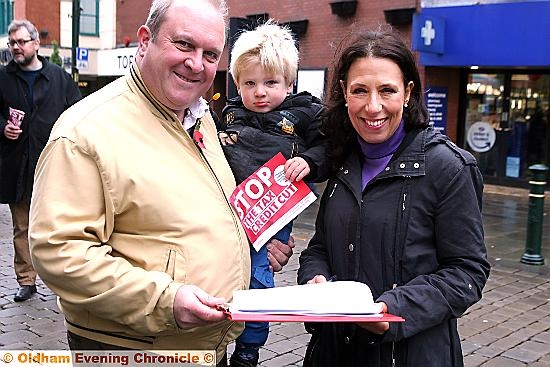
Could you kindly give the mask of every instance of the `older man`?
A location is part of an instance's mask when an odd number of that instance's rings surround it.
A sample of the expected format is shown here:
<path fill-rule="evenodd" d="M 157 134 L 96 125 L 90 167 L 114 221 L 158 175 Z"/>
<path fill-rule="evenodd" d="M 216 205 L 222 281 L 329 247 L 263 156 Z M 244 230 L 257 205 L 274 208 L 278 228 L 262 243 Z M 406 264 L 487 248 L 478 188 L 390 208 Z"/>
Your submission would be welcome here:
<path fill-rule="evenodd" d="M 128 75 L 115 81 L 69 110 L 58 120 L 38 165 L 35 182 L 35 197 L 32 203 L 30 236 L 33 259 L 37 270 L 47 285 L 59 296 L 61 308 L 65 315 L 70 348 L 75 349 L 156 349 L 217 350 L 219 365 L 225 365 L 226 344 L 240 333 L 242 325 L 227 321 L 215 305 L 231 298 L 232 291 L 248 287 L 250 268 L 247 238 L 228 200 L 236 184 L 217 139 L 216 130 L 206 103 L 202 98 L 212 84 L 225 41 L 227 9 L 224 0 L 153 0 L 147 22 L 137 31 L 139 46 L 135 61 Z"/>

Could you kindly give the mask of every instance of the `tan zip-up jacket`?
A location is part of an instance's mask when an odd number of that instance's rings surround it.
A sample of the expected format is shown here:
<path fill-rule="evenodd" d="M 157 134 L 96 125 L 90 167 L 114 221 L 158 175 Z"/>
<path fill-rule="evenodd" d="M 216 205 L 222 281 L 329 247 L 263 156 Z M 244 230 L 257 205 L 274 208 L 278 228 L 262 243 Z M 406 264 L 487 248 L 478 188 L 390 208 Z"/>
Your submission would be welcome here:
<path fill-rule="evenodd" d="M 173 315 L 173 303 L 177 289 L 184 284 L 193 284 L 212 295 L 231 299 L 233 290 L 248 288 L 250 273 L 249 245 L 245 234 L 228 200 L 235 187 L 235 181 L 218 142 L 214 123 L 208 112 L 201 120 L 205 149 L 199 149 L 174 114 L 152 97 L 143 84 L 137 67 L 133 66 L 129 75 L 118 79 L 66 111 L 57 122 L 37 166 L 29 229 L 33 262 L 41 278 L 59 297 L 59 305 L 65 316 L 67 328 L 76 334 L 106 343 L 137 349 L 217 349 L 219 358 L 224 354 L 227 343 L 240 333 L 242 325 L 226 321 L 184 331 L 178 328 Z"/>

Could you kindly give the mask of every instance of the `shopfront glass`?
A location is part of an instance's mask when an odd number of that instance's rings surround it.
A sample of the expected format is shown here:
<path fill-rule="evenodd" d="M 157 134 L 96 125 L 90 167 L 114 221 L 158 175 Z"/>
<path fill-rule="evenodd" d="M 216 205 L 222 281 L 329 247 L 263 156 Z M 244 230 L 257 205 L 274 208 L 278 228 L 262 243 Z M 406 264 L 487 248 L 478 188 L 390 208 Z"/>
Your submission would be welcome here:
<path fill-rule="evenodd" d="M 468 75 L 465 120 L 464 146 L 477 158 L 479 166 L 484 176 L 496 179 L 493 181 L 502 183 L 525 182 L 529 179 L 529 166 L 540 163 L 548 165 L 550 161 L 550 131 L 549 127 L 550 81 L 550 74 L 488 73 L 472 73 Z"/>

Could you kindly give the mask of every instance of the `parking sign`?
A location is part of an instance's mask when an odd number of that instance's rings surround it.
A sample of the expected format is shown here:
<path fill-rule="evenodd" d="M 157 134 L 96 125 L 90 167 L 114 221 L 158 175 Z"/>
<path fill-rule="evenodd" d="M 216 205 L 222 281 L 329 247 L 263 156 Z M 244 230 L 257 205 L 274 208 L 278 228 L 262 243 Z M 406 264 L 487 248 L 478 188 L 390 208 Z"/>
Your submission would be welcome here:
<path fill-rule="evenodd" d="M 77 57 L 76 55 L 77 60 L 76 64 L 78 69 L 88 69 L 88 60 L 89 50 L 86 48 L 82 48 L 78 47 L 77 50 Z"/>

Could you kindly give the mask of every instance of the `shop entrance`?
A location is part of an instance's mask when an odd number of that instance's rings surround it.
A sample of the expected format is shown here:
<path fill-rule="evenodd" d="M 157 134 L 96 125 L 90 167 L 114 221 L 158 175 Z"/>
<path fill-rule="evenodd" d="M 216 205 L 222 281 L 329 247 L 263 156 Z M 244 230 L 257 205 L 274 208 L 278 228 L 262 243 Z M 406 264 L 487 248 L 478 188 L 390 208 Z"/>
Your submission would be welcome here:
<path fill-rule="evenodd" d="M 475 73 L 470 72 L 467 76 L 466 92 L 466 107 L 462 145 L 475 156 L 487 183 L 527 187 L 529 178 L 528 166 L 540 163 L 550 165 L 550 73 L 517 73 L 513 72 Z"/>

